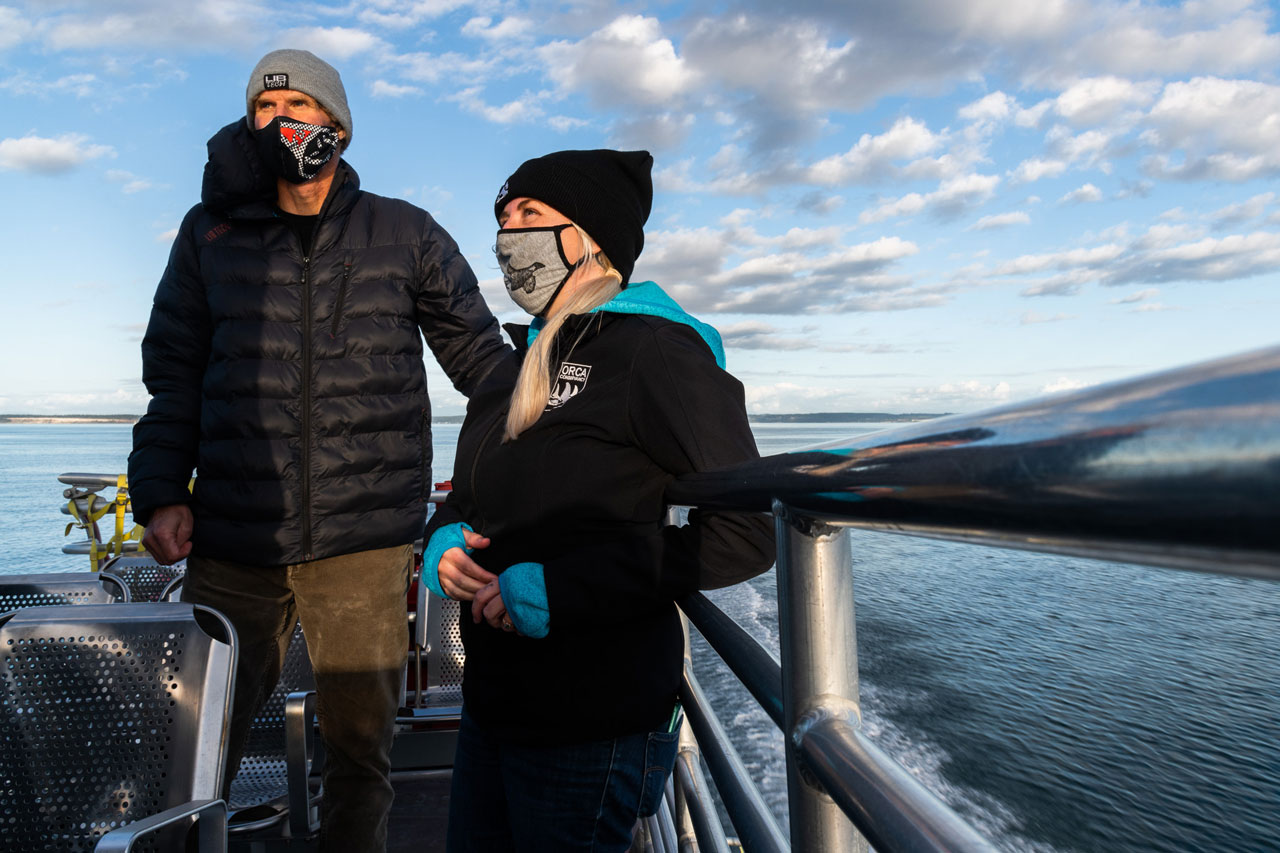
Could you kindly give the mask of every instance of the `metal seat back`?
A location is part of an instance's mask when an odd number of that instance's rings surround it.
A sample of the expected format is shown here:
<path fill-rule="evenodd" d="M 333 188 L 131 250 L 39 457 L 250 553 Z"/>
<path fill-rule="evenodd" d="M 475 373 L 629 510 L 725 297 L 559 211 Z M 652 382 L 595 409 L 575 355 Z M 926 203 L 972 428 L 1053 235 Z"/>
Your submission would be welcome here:
<path fill-rule="evenodd" d="M 124 581 L 113 574 L 105 572 L 75 572 L 71 573 L 43 573 L 0 576 L 0 613 L 21 608 L 70 604 L 104 604 L 130 601 L 130 593 Z"/>
<path fill-rule="evenodd" d="M 30 607 L 0 616 L 0 774 L 0 820 L 7 850 L 90 851 L 109 831 L 194 800 L 218 799 L 224 772 L 224 752 L 235 666 L 235 634 L 227 619 L 212 609 L 179 603 Z M 186 823 L 145 838 L 134 850 L 181 850 Z"/>
<path fill-rule="evenodd" d="M 414 700 L 415 706 L 421 708 L 456 711 L 462 704 L 461 686 L 465 661 L 465 653 L 459 625 L 460 606 L 458 601 L 442 599 L 428 592 L 425 584 L 418 583 L 417 615 L 413 627 L 415 650 L 414 662 L 418 687 Z"/>
<path fill-rule="evenodd" d="M 286 702 L 290 693 L 315 691 L 315 679 L 300 623 L 296 623 L 283 664 L 280 677 L 274 690 L 253 720 L 240 764 L 231 786 L 228 802 L 229 809 L 235 810 L 272 802 L 283 801 L 289 794 L 286 733 Z"/>
<path fill-rule="evenodd" d="M 227 799 L 227 807 L 232 813 L 258 806 L 269 805 L 279 807 L 262 820 L 237 823 L 233 817 L 231 832 L 254 831 L 262 826 L 274 824 L 287 815 L 290 791 L 286 714 L 286 705 L 291 694 L 315 692 L 315 679 L 305 639 L 300 622 L 296 621 L 278 681 L 273 691 L 252 721 L 239 766 L 228 770 L 234 773 Z M 180 596 L 184 575 L 179 575 L 165 587 L 165 595 Z M 306 719 L 305 726 L 312 726 L 311 719 Z"/>
<path fill-rule="evenodd" d="M 103 570 L 120 579 L 128 587 L 131 601 L 163 601 L 176 587 L 185 573 L 185 562 L 172 565 L 161 565 L 149 556 L 135 556 L 125 555 L 114 558 L 103 564 Z"/>

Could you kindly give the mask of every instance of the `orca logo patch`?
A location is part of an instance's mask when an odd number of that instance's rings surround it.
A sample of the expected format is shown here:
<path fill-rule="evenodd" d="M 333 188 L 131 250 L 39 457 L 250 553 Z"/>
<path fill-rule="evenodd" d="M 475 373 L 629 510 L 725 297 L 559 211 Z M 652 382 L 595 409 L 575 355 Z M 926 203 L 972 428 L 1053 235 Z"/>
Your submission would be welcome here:
<path fill-rule="evenodd" d="M 561 366 L 560 372 L 547 404 L 546 410 L 558 409 L 584 389 L 591 371 L 591 366 L 565 362 Z"/>

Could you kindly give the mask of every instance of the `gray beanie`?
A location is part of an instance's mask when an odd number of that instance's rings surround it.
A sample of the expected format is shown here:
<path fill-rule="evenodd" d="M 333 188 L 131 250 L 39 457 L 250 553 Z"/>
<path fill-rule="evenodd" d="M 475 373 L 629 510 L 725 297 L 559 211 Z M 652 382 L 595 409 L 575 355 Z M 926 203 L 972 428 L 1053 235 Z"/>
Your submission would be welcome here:
<path fill-rule="evenodd" d="M 353 133 L 352 121 L 344 87 L 338 71 L 307 50 L 282 49 L 269 53 L 260 60 L 251 73 L 246 92 L 247 115 L 250 128 L 254 127 L 254 106 L 257 96 L 267 89 L 289 89 L 309 95 L 331 114 L 346 134 L 346 143 L 349 144 Z"/>

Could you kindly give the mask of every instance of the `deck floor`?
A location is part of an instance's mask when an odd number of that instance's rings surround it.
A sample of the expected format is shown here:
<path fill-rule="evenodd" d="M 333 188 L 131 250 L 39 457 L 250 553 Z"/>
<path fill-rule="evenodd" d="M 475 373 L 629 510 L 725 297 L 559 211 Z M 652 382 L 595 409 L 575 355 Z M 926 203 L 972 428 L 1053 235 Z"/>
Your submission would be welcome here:
<path fill-rule="evenodd" d="M 389 821 L 387 853 L 443 853 L 445 847 L 451 774 L 446 770 L 420 773 L 399 773 L 393 775 L 395 796 Z M 267 830 L 249 838 L 233 835 L 229 840 L 229 853 L 313 853 L 318 850 L 318 838 L 298 839 L 280 837 L 279 831 Z"/>
<path fill-rule="evenodd" d="M 395 795 L 389 826 L 387 853 L 444 853 L 451 777 L 448 772 L 394 779 Z"/>

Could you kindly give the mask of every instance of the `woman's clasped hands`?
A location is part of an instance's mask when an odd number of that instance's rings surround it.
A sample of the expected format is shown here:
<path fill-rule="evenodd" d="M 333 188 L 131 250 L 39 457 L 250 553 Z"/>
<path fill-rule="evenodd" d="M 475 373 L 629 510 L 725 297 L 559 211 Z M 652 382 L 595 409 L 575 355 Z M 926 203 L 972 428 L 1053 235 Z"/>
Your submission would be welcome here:
<path fill-rule="evenodd" d="M 472 601 L 472 620 L 478 624 L 482 619 L 495 629 L 511 632 L 516 631 L 503 602 L 498 577 L 477 564 L 463 548 L 455 547 L 445 551 L 439 562 L 438 575 L 441 587 L 448 596 L 460 601 Z M 462 532 L 467 548 L 474 550 L 488 547 L 491 542 L 490 538 L 464 528 Z"/>

